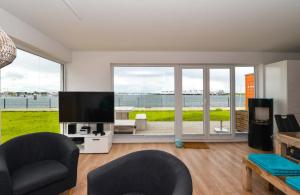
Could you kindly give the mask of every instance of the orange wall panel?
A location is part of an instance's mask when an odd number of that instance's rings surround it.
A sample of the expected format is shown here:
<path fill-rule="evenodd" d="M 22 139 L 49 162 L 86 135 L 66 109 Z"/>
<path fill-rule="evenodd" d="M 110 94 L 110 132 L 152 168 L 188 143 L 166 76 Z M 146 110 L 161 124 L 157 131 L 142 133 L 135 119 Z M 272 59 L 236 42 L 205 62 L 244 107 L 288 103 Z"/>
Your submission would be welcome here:
<path fill-rule="evenodd" d="M 245 107 L 247 111 L 248 108 L 248 98 L 254 98 L 255 96 L 255 78 L 253 73 L 249 74 L 246 74 L 245 77 Z"/>

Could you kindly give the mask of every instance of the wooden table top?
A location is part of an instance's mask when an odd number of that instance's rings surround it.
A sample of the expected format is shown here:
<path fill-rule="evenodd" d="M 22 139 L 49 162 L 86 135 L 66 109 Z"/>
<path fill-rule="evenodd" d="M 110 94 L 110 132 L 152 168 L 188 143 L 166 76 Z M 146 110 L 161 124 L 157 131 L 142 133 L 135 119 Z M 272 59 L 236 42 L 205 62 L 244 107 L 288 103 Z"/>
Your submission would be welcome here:
<path fill-rule="evenodd" d="M 281 132 L 276 134 L 279 136 L 282 136 L 287 137 L 300 139 L 300 132 Z"/>

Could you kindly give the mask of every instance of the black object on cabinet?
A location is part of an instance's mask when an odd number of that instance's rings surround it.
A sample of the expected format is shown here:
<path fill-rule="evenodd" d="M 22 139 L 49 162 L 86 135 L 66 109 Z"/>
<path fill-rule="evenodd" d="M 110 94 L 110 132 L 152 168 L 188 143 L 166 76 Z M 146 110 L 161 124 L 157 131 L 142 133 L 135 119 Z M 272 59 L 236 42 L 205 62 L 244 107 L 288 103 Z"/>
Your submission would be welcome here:
<path fill-rule="evenodd" d="M 249 146 L 256 149 L 260 149 L 266 151 L 271 151 L 273 148 L 273 138 L 272 140 L 273 134 L 273 99 L 265 99 L 251 98 L 248 100 L 249 118 L 249 123 L 248 144 Z"/>
<path fill-rule="evenodd" d="M 286 115 L 275 115 L 275 119 L 278 129 L 279 132 L 300 132 L 300 128 L 296 118 L 294 114 L 288 114 Z"/>
<path fill-rule="evenodd" d="M 68 134 L 76 134 L 77 132 L 77 124 L 75 123 L 71 123 L 69 124 L 68 125 Z"/>

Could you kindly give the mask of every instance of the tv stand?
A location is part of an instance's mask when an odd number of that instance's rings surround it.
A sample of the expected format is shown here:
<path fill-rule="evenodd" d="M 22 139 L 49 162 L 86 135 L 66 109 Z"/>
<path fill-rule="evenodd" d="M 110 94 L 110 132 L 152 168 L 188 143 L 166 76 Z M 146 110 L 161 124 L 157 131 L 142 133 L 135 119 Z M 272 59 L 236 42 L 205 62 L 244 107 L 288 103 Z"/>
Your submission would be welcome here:
<path fill-rule="evenodd" d="M 101 132 L 95 135 L 92 131 L 96 131 L 95 124 L 89 124 L 88 126 L 92 127 L 90 133 L 86 134 L 81 134 L 80 131 L 80 126 L 84 126 L 86 124 L 81 124 L 77 123 L 77 130 L 75 134 L 70 134 L 68 133 L 68 129 L 64 127 L 64 135 L 70 138 L 70 140 L 74 141 L 80 150 L 80 153 L 109 153 L 110 150 L 112 146 L 113 132 L 110 128 L 105 128 L 105 130 L 101 130 L 106 134 L 102 135 L 101 136 Z M 69 125 L 65 124 L 64 123 L 65 127 Z"/>
<path fill-rule="evenodd" d="M 68 136 L 72 141 L 72 139 L 77 140 L 75 139 L 81 138 L 82 139 L 82 143 L 78 143 L 77 145 L 80 150 L 80 153 L 109 153 L 110 149 L 111 149 L 112 143 L 113 132 L 111 131 L 105 131 L 105 135 L 101 136 L 100 134 L 96 135 L 92 134 L 83 135 L 79 134 L 69 134 L 65 136 Z"/>

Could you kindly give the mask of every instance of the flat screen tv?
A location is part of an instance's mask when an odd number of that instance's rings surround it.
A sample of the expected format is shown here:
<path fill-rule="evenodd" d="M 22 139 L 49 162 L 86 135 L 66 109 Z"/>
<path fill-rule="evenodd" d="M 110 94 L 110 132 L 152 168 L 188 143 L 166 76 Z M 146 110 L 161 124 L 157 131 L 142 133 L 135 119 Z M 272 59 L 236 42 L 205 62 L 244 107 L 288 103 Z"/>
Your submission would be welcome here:
<path fill-rule="evenodd" d="M 80 122 L 85 123 L 83 122 L 106 123 L 114 123 L 114 92 L 59 92 L 59 122 Z"/>

